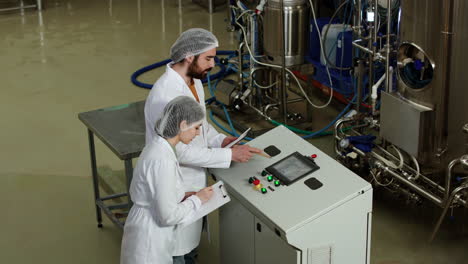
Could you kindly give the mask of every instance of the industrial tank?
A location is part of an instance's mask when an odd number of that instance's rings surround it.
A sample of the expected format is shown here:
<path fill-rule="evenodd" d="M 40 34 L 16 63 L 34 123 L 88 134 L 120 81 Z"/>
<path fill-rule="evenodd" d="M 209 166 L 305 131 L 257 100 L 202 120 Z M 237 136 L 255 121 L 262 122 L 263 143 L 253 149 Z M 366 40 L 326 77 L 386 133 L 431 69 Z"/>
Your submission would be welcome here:
<path fill-rule="evenodd" d="M 308 36 L 309 14 L 309 7 L 306 0 L 269 0 L 265 9 L 263 26 L 264 32 L 264 50 L 270 63 L 278 65 L 282 65 L 283 47 L 282 43 L 283 35 L 281 29 L 283 24 L 285 40 L 284 42 L 285 48 L 285 65 L 288 66 L 303 64 L 307 45 L 306 41 Z M 282 23 L 282 17 L 281 2 L 283 2 L 284 17 Z"/>
<path fill-rule="evenodd" d="M 382 97 L 381 135 L 396 145 L 417 157 L 422 164 L 438 169 L 442 169 L 446 167 L 448 161 L 465 154 L 464 135 L 462 128 L 468 121 L 468 76 L 466 64 L 468 57 L 466 50 L 466 44 L 468 40 L 468 1 L 462 0 L 414 0 L 401 2 L 400 42 L 398 48 L 397 60 L 398 64 L 397 69 L 398 82 L 397 91 Z"/>

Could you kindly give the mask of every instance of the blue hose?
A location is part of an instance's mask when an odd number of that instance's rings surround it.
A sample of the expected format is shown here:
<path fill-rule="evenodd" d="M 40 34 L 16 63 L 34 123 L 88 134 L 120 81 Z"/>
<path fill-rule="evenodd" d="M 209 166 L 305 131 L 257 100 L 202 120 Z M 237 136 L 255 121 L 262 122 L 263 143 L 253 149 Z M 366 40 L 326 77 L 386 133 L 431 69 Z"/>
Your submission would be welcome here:
<path fill-rule="evenodd" d="M 131 76 L 131 80 L 133 84 L 139 87 L 147 89 L 151 89 L 153 86 L 153 84 L 149 84 L 138 81 L 138 77 L 143 74 L 151 70 L 158 68 L 167 64 L 171 62 L 170 58 L 165 60 L 161 61 L 144 67 L 134 72 Z M 219 59 L 215 57 L 216 65 L 217 65 L 221 68 L 219 72 L 218 72 L 212 76 L 213 79 L 217 79 L 226 74 L 226 69 L 224 65 L 219 63 Z M 224 55 L 233 56 L 237 54 L 236 51 L 222 50 L 220 50 L 215 54 L 220 55 Z M 206 78 L 202 80 L 203 84 L 207 82 Z"/>
<path fill-rule="evenodd" d="M 166 60 L 161 61 L 142 68 L 134 72 L 131 76 L 131 80 L 133 84 L 139 87 L 147 89 L 151 89 L 153 85 L 151 84 L 144 83 L 137 80 L 137 78 L 141 75 L 146 72 L 160 67 L 167 64 L 172 61 L 170 59 L 166 59 Z"/>

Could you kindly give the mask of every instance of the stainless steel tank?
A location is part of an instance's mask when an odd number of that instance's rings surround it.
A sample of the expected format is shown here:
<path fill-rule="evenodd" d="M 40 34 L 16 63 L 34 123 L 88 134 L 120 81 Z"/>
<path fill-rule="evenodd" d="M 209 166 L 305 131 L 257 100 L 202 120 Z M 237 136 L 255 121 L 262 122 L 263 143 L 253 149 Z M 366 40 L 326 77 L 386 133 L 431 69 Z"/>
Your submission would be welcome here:
<path fill-rule="evenodd" d="M 419 127 L 418 133 L 413 133 L 413 141 L 418 143 L 416 156 L 423 164 L 443 169 L 448 161 L 465 154 L 463 126 L 468 122 L 468 73 L 466 72 L 468 59 L 466 48 L 468 41 L 468 0 L 413 0 L 411 1 L 401 1 L 400 45 L 398 52 L 398 91 L 392 95 L 415 109 L 425 109 L 420 117 L 418 125 L 412 127 Z M 400 113 L 400 119 L 392 123 L 405 129 L 404 123 L 405 113 Z M 393 110 L 398 113 L 399 109 L 386 109 L 387 113 Z M 382 112 L 385 107 L 382 103 Z"/>
<path fill-rule="evenodd" d="M 269 63 L 280 65 L 282 64 L 283 48 L 282 42 L 283 36 L 281 29 L 283 24 L 285 39 L 284 43 L 285 47 L 285 65 L 288 66 L 303 64 L 307 45 L 307 40 L 309 24 L 309 8 L 307 0 L 269 0 L 264 11 L 264 18 L 263 27 L 264 33 L 263 37 L 264 49 Z M 281 9 L 281 2 L 283 2 L 284 17 L 283 22 L 281 20 L 282 16 Z"/>

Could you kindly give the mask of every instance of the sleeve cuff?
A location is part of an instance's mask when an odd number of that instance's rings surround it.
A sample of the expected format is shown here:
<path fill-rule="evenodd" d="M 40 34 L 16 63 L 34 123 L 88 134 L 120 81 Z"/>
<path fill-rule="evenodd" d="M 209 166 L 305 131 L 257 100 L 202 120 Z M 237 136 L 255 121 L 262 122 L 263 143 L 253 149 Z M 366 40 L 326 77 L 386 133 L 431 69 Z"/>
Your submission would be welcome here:
<path fill-rule="evenodd" d="M 192 202 L 194 205 L 194 209 L 197 210 L 201 207 L 202 203 L 202 202 L 198 196 L 197 195 L 193 195 L 189 197 L 186 199 L 192 201 Z"/>

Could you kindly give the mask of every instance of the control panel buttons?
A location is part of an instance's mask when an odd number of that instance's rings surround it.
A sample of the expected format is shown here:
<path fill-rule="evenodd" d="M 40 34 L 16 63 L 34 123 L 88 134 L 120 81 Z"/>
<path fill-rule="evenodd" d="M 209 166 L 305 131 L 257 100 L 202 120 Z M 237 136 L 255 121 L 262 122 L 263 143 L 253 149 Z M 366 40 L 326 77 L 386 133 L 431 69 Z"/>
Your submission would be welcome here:
<path fill-rule="evenodd" d="M 279 180 L 275 180 L 274 183 L 274 185 L 277 187 L 281 185 L 279 184 L 281 184 Z"/>
<path fill-rule="evenodd" d="M 256 179 L 253 181 L 253 184 L 256 186 L 260 184 L 260 180 Z"/>
<path fill-rule="evenodd" d="M 248 180 L 249 184 L 252 184 L 254 182 L 255 178 L 254 177 L 250 177 Z"/>
<path fill-rule="evenodd" d="M 310 157 L 314 159 L 317 158 L 317 154 L 312 154 Z"/>
<path fill-rule="evenodd" d="M 261 192 L 264 194 L 268 193 L 267 192 L 267 189 L 265 188 L 261 188 Z"/>
<path fill-rule="evenodd" d="M 257 191 L 258 190 L 264 189 L 262 184 L 257 184 L 259 185 L 255 185 L 254 187 Z"/>
<path fill-rule="evenodd" d="M 262 176 L 265 176 L 269 173 L 265 170 L 263 170 L 261 173 Z"/>
<path fill-rule="evenodd" d="M 267 179 L 270 183 L 273 179 L 273 175 L 272 177 L 271 175 L 267 177 Z"/>

